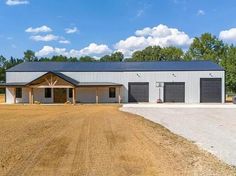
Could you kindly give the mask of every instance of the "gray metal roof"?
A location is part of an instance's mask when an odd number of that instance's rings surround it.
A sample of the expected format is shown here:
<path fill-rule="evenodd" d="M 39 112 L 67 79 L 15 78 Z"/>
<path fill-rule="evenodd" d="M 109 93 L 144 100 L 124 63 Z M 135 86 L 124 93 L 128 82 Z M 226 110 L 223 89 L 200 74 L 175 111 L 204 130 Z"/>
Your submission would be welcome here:
<path fill-rule="evenodd" d="M 111 72 L 146 71 L 209 71 L 223 71 L 224 69 L 218 65 L 210 61 L 166 61 L 168 62 L 162 61 L 157 62 L 25 62 L 18 65 L 6 71 L 9 72 Z"/>

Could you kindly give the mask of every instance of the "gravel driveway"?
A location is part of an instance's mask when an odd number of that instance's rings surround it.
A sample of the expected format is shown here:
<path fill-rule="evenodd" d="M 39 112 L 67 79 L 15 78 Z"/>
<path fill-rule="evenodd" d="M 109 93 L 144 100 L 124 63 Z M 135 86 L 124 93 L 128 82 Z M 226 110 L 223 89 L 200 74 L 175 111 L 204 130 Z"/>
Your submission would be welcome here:
<path fill-rule="evenodd" d="M 179 107 L 169 108 L 165 107 L 161 108 L 151 107 L 123 107 L 122 110 L 125 111 L 140 115 L 150 120 L 160 124 L 164 126 L 170 130 L 174 133 L 182 136 L 194 142 L 199 146 L 215 155 L 222 160 L 228 164 L 236 166 L 236 108 L 197 108 L 185 108 L 183 106 Z"/>

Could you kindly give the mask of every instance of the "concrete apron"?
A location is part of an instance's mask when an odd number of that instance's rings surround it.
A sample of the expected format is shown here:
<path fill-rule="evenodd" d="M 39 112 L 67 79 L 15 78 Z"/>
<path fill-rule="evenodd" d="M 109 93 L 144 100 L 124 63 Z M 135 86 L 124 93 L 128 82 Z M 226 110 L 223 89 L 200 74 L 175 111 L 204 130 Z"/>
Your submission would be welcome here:
<path fill-rule="evenodd" d="M 236 110 L 236 104 L 227 103 L 223 104 L 191 104 L 175 103 L 165 103 L 161 104 L 147 103 L 140 103 L 136 104 L 123 104 L 123 107 L 126 108 L 213 108 L 211 109 L 219 108 L 223 108 L 221 109 L 228 108 L 235 108 Z"/>

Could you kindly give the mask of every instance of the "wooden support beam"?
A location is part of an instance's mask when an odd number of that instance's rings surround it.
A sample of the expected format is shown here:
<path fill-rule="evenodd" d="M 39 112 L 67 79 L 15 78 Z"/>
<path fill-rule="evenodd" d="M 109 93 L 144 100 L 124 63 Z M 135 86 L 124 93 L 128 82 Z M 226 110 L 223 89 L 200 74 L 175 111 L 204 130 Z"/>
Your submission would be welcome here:
<path fill-rule="evenodd" d="M 73 88 L 73 103 L 75 106 L 76 102 L 76 88 Z"/>
<path fill-rule="evenodd" d="M 32 88 L 29 88 L 29 104 L 32 104 Z"/>
<path fill-rule="evenodd" d="M 16 88 L 14 86 L 13 91 L 13 99 L 15 105 L 16 103 Z"/>
<path fill-rule="evenodd" d="M 99 101 L 97 100 L 99 100 L 98 93 L 98 88 L 96 86 L 96 103 L 97 105 Z"/>
<path fill-rule="evenodd" d="M 121 88 L 119 86 L 119 90 L 118 101 L 119 105 L 121 102 Z"/>
<path fill-rule="evenodd" d="M 34 89 L 32 87 L 32 99 L 31 97 L 32 101 L 32 104 L 34 104 Z"/>
<path fill-rule="evenodd" d="M 34 102 L 34 101 L 33 98 L 34 100 L 33 95 L 33 88 L 30 87 L 29 90 L 29 104 L 33 104 Z"/>

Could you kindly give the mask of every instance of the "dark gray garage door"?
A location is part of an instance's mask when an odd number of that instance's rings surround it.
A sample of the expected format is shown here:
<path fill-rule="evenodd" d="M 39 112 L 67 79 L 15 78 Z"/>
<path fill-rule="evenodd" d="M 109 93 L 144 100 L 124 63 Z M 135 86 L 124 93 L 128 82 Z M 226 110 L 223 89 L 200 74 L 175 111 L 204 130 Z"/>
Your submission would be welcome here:
<path fill-rule="evenodd" d="M 148 102 L 149 100 L 149 83 L 144 82 L 141 82 L 137 83 L 129 83 L 128 88 L 129 86 L 129 94 L 128 99 L 129 97 L 129 102 Z"/>
<path fill-rule="evenodd" d="M 200 102 L 203 103 L 221 103 L 222 99 L 222 82 L 221 78 L 201 78 L 200 81 Z"/>
<path fill-rule="evenodd" d="M 172 83 L 164 83 L 164 102 L 185 102 L 185 83 L 183 82 L 176 82 Z"/>

